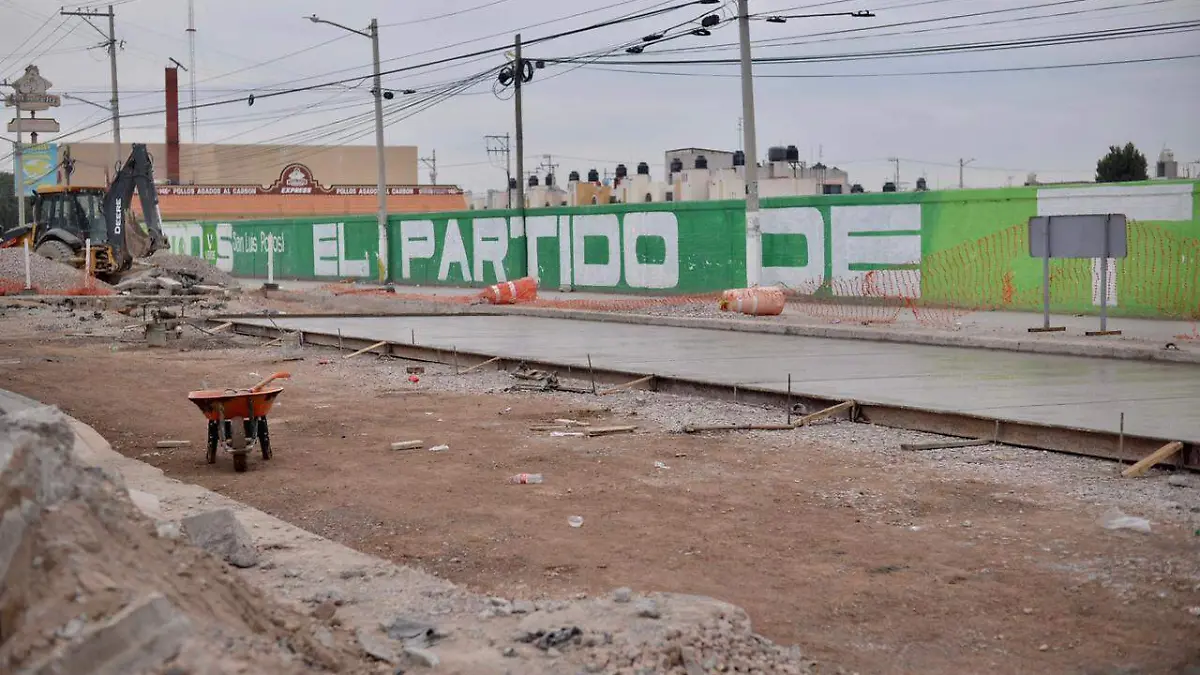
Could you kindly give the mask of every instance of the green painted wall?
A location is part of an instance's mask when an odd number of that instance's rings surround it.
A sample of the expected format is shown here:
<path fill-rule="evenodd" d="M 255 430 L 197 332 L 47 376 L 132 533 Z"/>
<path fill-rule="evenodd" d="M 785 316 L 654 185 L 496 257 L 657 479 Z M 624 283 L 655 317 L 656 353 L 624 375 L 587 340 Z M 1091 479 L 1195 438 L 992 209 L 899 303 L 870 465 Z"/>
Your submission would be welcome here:
<path fill-rule="evenodd" d="M 1041 300 L 1041 262 L 1028 256 L 1027 222 L 1031 216 L 1077 213 L 1125 213 L 1129 219 L 1129 257 L 1112 263 L 1111 313 L 1145 316 L 1200 317 L 1200 182 L 1178 182 L 800 197 L 763 201 L 763 284 L 777 284 L 837 299 L 900 297 L 915 305 L 1038 310 Z M 386 267 L 400 284 L 481 286 L 534 273 L 545 287 L 635 293 L 705 293 L 745 285 L 744 204 L 726 201 L 531 209 L 523 224 L 513 211 L 470 212 L 391 216 Z M 267 247 L 274 246 L 276 277 L 304 279 L 381 278 L 378 231 L 373 216 L 336 218 L 169 224 L 165 229 L 174 251 L 199 256 L 239 276 L 266 277 Z M 1052 300 L 1055 311 L 1096 312 L 1099 304 L 1099 260 L 1055 260 L 1052 265 Z"/>

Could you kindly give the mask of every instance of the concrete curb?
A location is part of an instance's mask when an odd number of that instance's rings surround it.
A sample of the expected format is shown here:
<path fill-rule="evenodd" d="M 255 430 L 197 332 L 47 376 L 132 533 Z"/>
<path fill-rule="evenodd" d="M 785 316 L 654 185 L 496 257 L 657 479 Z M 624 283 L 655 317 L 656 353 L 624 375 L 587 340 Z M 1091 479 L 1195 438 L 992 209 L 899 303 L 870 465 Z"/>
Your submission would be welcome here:
<path fill-rule="evenodd" d="M 744 320 L 643 315 L 588 311 L 547 309 L 526 307 L 493 308 L 498 313 L 535 317 L 716 330 L 835 339 L 844 339 L 1007 351 L 1038 354 L 1177 363 L 1200 364 L 1200 351 L 1167 349 L 1135 344 L 1105 344 L 1077 341 L 1065 342 L 1007 337 L 909 332 L 892 328 L 877 328 L 850 326 L 819 326 L 798 324 L 764 323 Z"/>

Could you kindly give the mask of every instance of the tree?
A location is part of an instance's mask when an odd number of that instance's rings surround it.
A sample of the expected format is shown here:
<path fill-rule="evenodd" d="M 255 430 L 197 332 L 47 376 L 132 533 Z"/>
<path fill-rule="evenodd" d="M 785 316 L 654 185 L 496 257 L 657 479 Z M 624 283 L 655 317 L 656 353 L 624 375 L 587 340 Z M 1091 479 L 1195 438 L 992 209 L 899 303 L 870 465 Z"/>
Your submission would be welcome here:
<path fill-rule="evenodd" d="M 1096 182 L 1100 183 L 1111 182 L 1139 181 L 1148 179 L 1147 166 L 1147 161 L 1144 155 L 1130 142 L 1122 148 L 1118 146 L 1111 146 L 1107 155 L 1097 162 Z"/>

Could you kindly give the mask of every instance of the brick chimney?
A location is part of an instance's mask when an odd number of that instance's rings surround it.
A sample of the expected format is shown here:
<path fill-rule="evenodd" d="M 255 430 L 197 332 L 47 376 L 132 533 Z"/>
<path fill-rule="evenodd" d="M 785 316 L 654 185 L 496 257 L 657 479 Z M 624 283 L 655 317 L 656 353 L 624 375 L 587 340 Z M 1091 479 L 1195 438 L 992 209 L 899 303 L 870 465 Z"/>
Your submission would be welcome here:
<path fill-rule="evenodd" d="M 178 69 L 173 67 L 165 68 L 166 117 L 167 180 L 169 184 L 176 185 L 180 183 L 180 141 L 179 116 Z"/>

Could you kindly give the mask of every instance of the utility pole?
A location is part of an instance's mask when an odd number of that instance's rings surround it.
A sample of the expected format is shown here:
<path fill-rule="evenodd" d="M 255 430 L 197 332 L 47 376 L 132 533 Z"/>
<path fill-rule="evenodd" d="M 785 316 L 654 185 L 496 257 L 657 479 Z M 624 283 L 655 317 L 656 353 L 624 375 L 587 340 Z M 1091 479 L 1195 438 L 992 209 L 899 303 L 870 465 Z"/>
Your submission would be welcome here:
<path fill-rule="evenodd" d="M 543 155 L 544 161 L 539 168 L 545 169 L 548 176 L 556 176 L 559 164 L 553 163 L 553 158 L 551 154 Z"/>
<path fill-rule="evenodd" d="M 15 177 L 18 206 L 18 218 L 17 227 L 25 226 L 25 206 L 24 171 L 22 141 L 21 118 L 22 113 L 19 101 L 15 101 L 16 119 L 16 140 L 14 152 L 16 165 Z"/>
<path fill-rule="evenodd" d="M 759 198 L 753 80 L 749 24 L 748 0 L 737 0 L 740 49 L 742 100 L 743 107 L 746 199 L 746 270 L 747 286 L 758 286 L 761 278 L 761 232 L 759 218 Z"/>
<path fill-rule="evenodd" d="M 897 191 L 901 190 L 900 189 L 900 158 L 890 157 L 887 161 L 894 163 L 895 166 L 894 181 L 893 181 Z"/>
<path fill-rule="evenodd" d="M 117 61 L 117 50 L 118 46 L 115 34 L 115 14 L 112 5 L 108 5 L 106 12 L 90 11 L 74 11 L 60 10 L 60 15 L 82 17 L 86 21 L 91 17 L 108 17 L 108 32 L 107 36 L 110 61 L 111 99 L 110 104 L 113 132 L 114 170 L 120 166 L 122 158 L 120 123 Z M 95 26 L 88 21 L 89 25 Z"/>
<path fill-rule="evenodd" d="M 958 185 L 959 189 L 964 189 L 964 167 L 975 161 L 974 158 L 966 160 L 959 158 L 959 178 Z"/>
<path fill-rule="evenodd" d="M 514 45 L 515 64 L 514 77 L 515 121 L 516 143 L 517 203 L 521 213 L 522 226 L 524 225 L 526 205 L 525 201 L 524 168 L 524 144 L 522 94 L 523 64 L 521 46 L 521 35 L 516 33 Z"/>
<path fill-rule="evenodd" d="M 436 149 L 433 149 L 431 158 L 420 158 L 420 160 L 430 171 L 430 180 L 432 185 L 438 185 L 437 172 L 437 166 Z"/>
<path fill-rule="evenodd" d="M 506 176 L 505 184 L 506 202 L 511 209 L 512 203 L 512 191 L 510 187 L 512 175 L 511 156 L 511 148 L 510 135 L 506 133 L 503 135 L 491 135 L 485 136 L 485 143 L 489 157 L 493 155 L 504 155 Z"/>
<path fill-rule="evenodd" d="M 373 18 L 370 23 L 369 32 L 372 43 L 375 130 L 377 154 L 378 222 L 378 256 L 379 266 L 383 271 L 381 282 L 389 283 L 392 281 L 392 271 L 389 264 L 388 219 L 385 149 L 382 102 L 384 93 L 382 89 L 380 51 L 377 19 Z"/>

